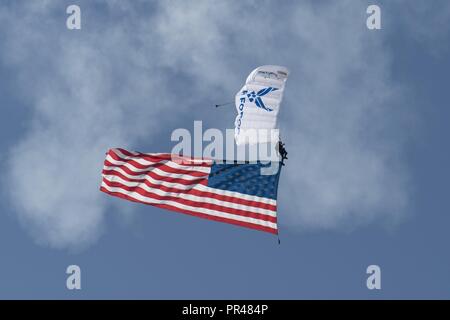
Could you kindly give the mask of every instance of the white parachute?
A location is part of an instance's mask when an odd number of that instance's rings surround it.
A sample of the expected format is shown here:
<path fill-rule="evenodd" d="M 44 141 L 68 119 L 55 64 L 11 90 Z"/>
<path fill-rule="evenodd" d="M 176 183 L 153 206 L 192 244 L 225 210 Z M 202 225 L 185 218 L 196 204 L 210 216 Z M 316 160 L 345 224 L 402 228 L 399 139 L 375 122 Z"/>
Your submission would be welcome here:
<path fill-rule="evenodd" d="M 261 143 L 277 143 L 279 140 L 279 134 L 277 128 L 277 119 L 281 102 L 283 97 L 285 85 L 289 72 L 287 68 L 281 66 L 267 65 L 256 68 L 251 72 L 242 88 L 235 96 L 235 103 L 238 114 L 235 121 L 235 140 L 237 145 Z"/>

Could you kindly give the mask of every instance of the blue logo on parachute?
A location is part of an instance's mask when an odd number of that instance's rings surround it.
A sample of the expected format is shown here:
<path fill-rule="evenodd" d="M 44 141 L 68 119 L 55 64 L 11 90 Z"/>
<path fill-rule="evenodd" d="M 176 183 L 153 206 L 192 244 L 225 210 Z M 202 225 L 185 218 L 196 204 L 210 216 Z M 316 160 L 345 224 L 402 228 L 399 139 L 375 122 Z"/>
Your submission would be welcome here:
<path fill-rule="evenodd" d="M 278 90 L 277 88 L 269 87 L 261 89 L 257 92 L 253 91 L 249 92 L 246 90 L 243 91 L 242 94 L 247 96 L 250 102 L 254 102 L 256 106 L 270 112 L 271 111 L 273 111 L 273 109 L 266 107 L 261 97 L 266 95 L 267 94 L 276 90 Z"/>

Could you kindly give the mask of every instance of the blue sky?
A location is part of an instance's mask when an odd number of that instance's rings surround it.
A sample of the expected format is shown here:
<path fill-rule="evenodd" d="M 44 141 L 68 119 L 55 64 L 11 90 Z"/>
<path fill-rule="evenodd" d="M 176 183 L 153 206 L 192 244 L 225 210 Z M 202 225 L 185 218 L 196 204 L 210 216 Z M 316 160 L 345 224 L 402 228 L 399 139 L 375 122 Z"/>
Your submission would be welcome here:
<path fill-rule="evenodd" d="M 447 248 L 450 205 L 448 201 L 449 151 L 444 140 L 449 133 L 448 118 L 449 30 L 444 27 L 450 18 L 450 5 L 446 2 L 398 1 L 286 1 L 208 2 L 86 1 L 9 1 L 0 7 L 0 87 L 2 115 L 0 119 L 0 165 L 2 172 L 0 191 L 0 298 L 235 298 L 297 299 L 302 298 L 450 298 L 450 259 Z M 283 64 L 291 70 L 280 116 L 280 129 L 289 149 L 289 162 L 282 173 L 279 188 L 279 221 L 281 245 L 271 235 L 173 213 L 109 197 L 98 191 L 104 152 L 110 147 L 124 147 L 146 152 L 168 152 L 174 145 L 169 136 L 175 128 L 193 128 L 193 120 L 203 120 L 203 128 L 231 128 L 235 115 L 233 109 L 213 109 L 213 104 L 231 99 L 253 67 L 266 64 Z M 82 267 L 82 291 L 67 291 L 65 268 L 72 263 Z M 367 5 L 377 3 L 382 9 L 382 30 L 370 32 L 365 25 Z M 69 31 L 65 26 L 67 5 L 78 4 L 82 12 L 82 30 Z M 372 263 L 382 267 L 382 290 L 367 290 L 365 269 Z"/>

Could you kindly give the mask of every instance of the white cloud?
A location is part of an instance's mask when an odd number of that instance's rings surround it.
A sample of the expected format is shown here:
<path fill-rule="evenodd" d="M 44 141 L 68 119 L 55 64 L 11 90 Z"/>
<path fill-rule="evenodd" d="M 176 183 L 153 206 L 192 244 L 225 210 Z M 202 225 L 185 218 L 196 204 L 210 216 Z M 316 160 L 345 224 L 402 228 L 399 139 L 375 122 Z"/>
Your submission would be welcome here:
<path fill-rule="evenodd" d="M 91 20 L 83 23 L 82 31 L 67 31 L 61 16 L 55 17 L 55 1 L 49 5 L 37 16 L 28 5 L 3 9 L 0 14 L 10 22 L 2 55 L 3 61 L 14 65 L 18 71 L 18 80 L 33 115 L 32 123 L 10 155 L 8 180 L 10 193 L 21 219 L 39 241 L 55 247 L 76 247 L 90 244 L 99 236 L 103 224 L 105 209 L 104 197 L 98 190 L 101 166 L 105 150 L 112 146 L 135 146 L 138 139 L 157 133 L 161 125 L 174 116 L 165 110 L 176 110 L 180 115 L 203 102 L 204 96 L 234 94 L 250 70 L 260 64 L 283 64 L 291 69 L 282 116 L 282 132 L 288 144 L 289 158 L 280 186 L 280 206 L 285 224 L 306 227 L 335 227 L 349 220 L 367 222 L 379 216 L 395 218 L 403 211 L 407 200 L 404 169 L 396 151 L 401 147 L 402 139 L 388 139 L 384 133 L 393 130 L 401 138 L 402 132 L 391 109 L 397 96 L 397 90 L 389 78 L 389 54 L 379 36 L 373 36 L 365 27 L 365 7 L 350 1 L 321 4 L 295 3 L 277 8 L 278 2 L 209 2 L 162 1 L 150 12 L 128 5 L 109 4 L 107 13 L 120 11 L 121 21 L 102 19 L 102 24 L 93 22 L 95 14 L 86 12 L 89 5 L 81 3 L 83 17 L 89 16 Z M 228 124 L 202 111 L 198 118 L 207 117 L 221 128 Z M 188 96 L 182 103 L 178 102 L 178 95 Z M 189 127 L 180 117 L 177 124 Z"/>
<path fill-rule="evenodd" d="M 114 146 L 129 146 L 140 137 L 157 132 L 159 124 L 158 116 L 162 110 L 174 101 L 169 97 L 157 104 L 157 108 L 153 107 L 152 102 L 161 86 L 165 88 L 164 77 L 153 77 L 157 64 L 148 64 L 145 59 L 131 43 L 135 38 L 127 36 L 125 30 L 113 26 L 108 30 L 81 31 L 77 34 L 67 31 L 64 24 L 59 25 L 59 19 L 50 17 L 45 24 L 41 20 L 53 11 L 54 5 L 39 9 L 40 15 L 36 14 L 36 8 L 25 5 L 18 11 L 23 19 L 18 19 L 13 9 L 9 12 L 3 12 L 11 22 L 4 55 L 4 62 L 14 64 L 19 73 L 19 84 L 31 107 L 32 121 L 28 130 L 10 154 L 7 182 L 9 192 L 22 222 L 35 236 L 38 241 L 56 247 L 82 247 L 94 241 L 101 231 L 105 209 L 104 196 L 98 191 L 104 154 L 107 149 Z M 65 16 L 65 11 L 61 11 L 60 18 Z"/>

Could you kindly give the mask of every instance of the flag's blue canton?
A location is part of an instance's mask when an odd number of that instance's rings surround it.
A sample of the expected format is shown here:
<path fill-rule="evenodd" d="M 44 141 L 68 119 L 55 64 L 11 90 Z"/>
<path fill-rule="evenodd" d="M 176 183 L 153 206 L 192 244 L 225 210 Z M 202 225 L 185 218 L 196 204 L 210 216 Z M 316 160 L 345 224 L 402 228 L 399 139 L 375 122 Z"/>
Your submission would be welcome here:
<path fill-rule="evenodd" d="M 259 163 L 245 164 L 218 164 L 214 163 L 211 167 L 211 172 L 208 179 L 208 186 L 214 188 L 238 192 L 250 195 L 274 199 L 276 200 L 277 196 L 277 191 L 281 165 L 279 166 L 276 174 L 270 175 L 261 175 L 261 168 L 270 166 L 270 164 L 263 164 Z"/>

